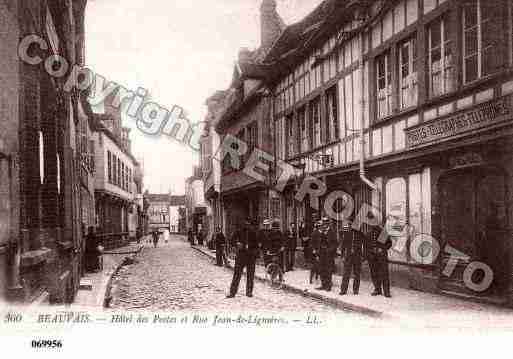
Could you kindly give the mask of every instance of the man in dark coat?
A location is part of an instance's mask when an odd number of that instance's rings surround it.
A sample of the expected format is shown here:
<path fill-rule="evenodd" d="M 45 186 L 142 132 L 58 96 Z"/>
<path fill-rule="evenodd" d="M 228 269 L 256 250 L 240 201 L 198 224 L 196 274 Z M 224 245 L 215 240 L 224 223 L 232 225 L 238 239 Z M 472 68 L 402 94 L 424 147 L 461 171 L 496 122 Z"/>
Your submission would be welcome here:
<path fill-rule="evenodd" d="M 338 246 L 336 232 L 332 225 L 330 225 L 328 220 L 323 220 L 323 229 L 321 232 L 319 250 L 319 261 L 321 281 L 321 287 L 316 289 L 319 290 L 331 291 L 333 283 L 332 282 L 332 277 L 335 265 L 334 260 L 335 262 L 336 251 Z"/>
<path fill-rule="evenodd" d="M 299 236 L 301 240 L 301 243 L 303 247 L 304 257 L 305 263 L 310 264 L 312 252 L 311 247 L 310 238 L 307 232 L 306 226 L 302 221 L 299 225 Z"/>
<path fill-rule="evenodd" d="M 204 244 L 204 239 L 205 235 L 202 227 L 200 227 L 197 233 L 197 239 L 198 245 L 203 246 Z"/>
<path fill-rule="evenodd" d="M 317 221 L 314 225 L 314 229 L 312 232 L 310 241 L 310 248 L 311 252 L 310 257 L 310 284 L 312 284 L 314 279 L 318 279 L 320 272 L 319 254 L 320 250 L 321 236 L 321 223 Z"/>
<path fill-rule="evenodd" d="M 189 228 L 188 230 L 187 237 L 188 235 L 188 240 L 191 246 L 195 245 L 194 244 L 194 234 L 192 228 Z"/>
<path fill-rule="evenodd" d="M 365 250 L 371 274 L 372 281 L 375 288 L 371 295 L 376 296 L 384 294 L 385 297 L 389 298 L 391 297 L 388 261 L 388 251 L 392 246 L 392 242 L 385 228 L 378 225 L 374 225 L 370 227 L 366 243 L 365 244 Z"/>
<path fill-rule="evenodd" d="M 257 232 L 251 227 L 251 222 L 248 218 L 242 227 L 236 231 L 232 239 L 236 248 L 236 256 L 234 273 L 229 295 L 226 298 L 234 298 L 238 290 L 244 268 L 246 268 L 247 275 L 246 290 L 246 296 L 251 297 L 253 296 L 254 279 L 255 273 L 256 260 L 258 256 L 261 245 L 257 237 Z"/>
<path fill-rule="evenodd" d="M 218 266 L 222 266 L 227 263 L 226 255 L 225 251 L 226 243 L 226 239 L 223 233 L 222 232 L 220 227 L 216 227 L 216 233 L 214 238 L 214 242 L 216 253 L 216 265 Z"/>
<path fill-rule="evenodd" d="M 295 262 L 295 258 L 297 247 L 297 232 L 296 227 L 294 223 L 292 223 L 289 230 L 286 233 L 286 239 L 287 243 L 286 250 L 286 271 L 293 271 Z"/>
<path fill-rule="evenodd" d="M 160 236 L 160 232 L 156 229 L 152 234 L 152 236 L 154 248 L 157 248 Z"/>
<path fill-rule="evenodd" d="M 360 279 L 364 240 L 363 235 L 359 230 L 353 229 L 351 221 L 346 221 L 343 225 L 341 234 L 342 236 L 342 246 L 341 251 L 344 262 L 344 267 L 340 295 L 344 295 L 347 294 L 348 287 L 351 274 L 353 274 L 353 294 L 359 295 Z"/>

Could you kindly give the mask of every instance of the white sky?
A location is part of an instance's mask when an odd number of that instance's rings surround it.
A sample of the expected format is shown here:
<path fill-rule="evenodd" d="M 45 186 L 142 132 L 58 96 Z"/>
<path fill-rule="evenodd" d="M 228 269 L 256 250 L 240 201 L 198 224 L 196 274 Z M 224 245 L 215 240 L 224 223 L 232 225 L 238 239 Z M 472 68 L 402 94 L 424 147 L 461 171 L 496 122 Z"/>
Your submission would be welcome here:
<path fill-rule="evenodd" d="M 216 91 L 226 89 L 230 83 L 235 59 L 241 47 L 257 48 L 260 40 L 259 9 L 262 0 L 89 0 L 86 15 L 86 63 L 93 71 L 134 91 L 139 87 L 149 90 L 154 101 L 169 109 L 175 104 L 185 108 L 192 122 L 202 121 L 206 114 L 205 100 Z M 184 194 L 184 180 L 192 174 L 192 166 L 198 163 L 198 156 L 192 150 L 164 137 L 144 137 L 129 120 L 124 125 L 133 128 L 131 135 L 134 155 L 144 161 L 145 185 L 151 192 L 166 192 L 171 189 L 174 194 Z M 315 7 L 322 0 L 278 0 L 278 11 L 288 25 L 298 21 Z"/>

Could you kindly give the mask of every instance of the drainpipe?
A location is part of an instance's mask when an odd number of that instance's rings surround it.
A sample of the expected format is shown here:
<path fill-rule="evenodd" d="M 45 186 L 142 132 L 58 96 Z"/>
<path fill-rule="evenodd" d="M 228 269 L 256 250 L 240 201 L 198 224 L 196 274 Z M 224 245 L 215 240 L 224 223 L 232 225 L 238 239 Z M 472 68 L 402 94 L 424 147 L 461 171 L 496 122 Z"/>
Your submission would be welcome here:
<path fill-rule="evenodd" d="M 359 33 L 360 51 L 360 59 L 359 64 L 361 79 L 361 98 L 360 102 L 361 108 L 361 115 L 360 146 L 361 150 L 360 157 L 360 179 L 366 184 L 374 190 L 378 190 L 377 185 L 373 182 L 366 176 L 365 161 L 365 139 L 364 134 L 365 122 L 364 118 L 365 110 L 365 95 L 364 62 L 363 58 L 364 52 L 364 48 L 363 44 L 364 36 L 363 29 Z"/>

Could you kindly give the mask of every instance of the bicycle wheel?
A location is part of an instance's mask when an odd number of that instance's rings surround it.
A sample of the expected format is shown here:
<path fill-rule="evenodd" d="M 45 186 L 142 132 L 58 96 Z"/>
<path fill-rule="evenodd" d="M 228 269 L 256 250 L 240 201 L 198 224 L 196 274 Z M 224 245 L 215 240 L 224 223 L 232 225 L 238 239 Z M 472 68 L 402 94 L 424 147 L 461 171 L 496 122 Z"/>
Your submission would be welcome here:
<path fill-rule="evenodd" d="M 283 273 L 279 265 L 275 264 L 276 263 L 272 263 L 268 265 L 267 269 L 267 273 L 269 281 L 270 281 L 271 287 L 276 288 L 281 288 L 283 279 Z"/>

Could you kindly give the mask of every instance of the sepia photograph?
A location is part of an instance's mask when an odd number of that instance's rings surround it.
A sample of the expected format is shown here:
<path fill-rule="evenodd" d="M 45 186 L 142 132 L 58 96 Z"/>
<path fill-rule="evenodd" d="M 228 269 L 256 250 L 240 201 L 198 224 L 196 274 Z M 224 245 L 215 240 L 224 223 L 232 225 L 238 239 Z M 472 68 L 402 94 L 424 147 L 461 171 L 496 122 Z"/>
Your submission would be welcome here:
<path fill-rule="evenodd" d="M 267 355 L 294 348 L 300 356 L 343 354 L 374 357 L 392 350 L 390 343 L 412 335 L 431 335 L 437 352 L 449 338 L 500 337 L 503 348 L 513 331 L 513 0 L 0 0 L 0 347 L 21 348 L 36 356 L 74 350 L 123 350 L 116 355 L 130 357 L 150 354 L 138 344 L 142 337 L 153 338 L 155 353 L 192 356 L 221 355 Z M 394 351 L 396 357 L 435 354 L 424 346 Z M 245 346 L 256 333 L 268 338 L 267 345 Z M 196 352 L 168 351 L 170 345 L 195 348 Z M 472 348 L 455 349 L 454 356 Z"/>

